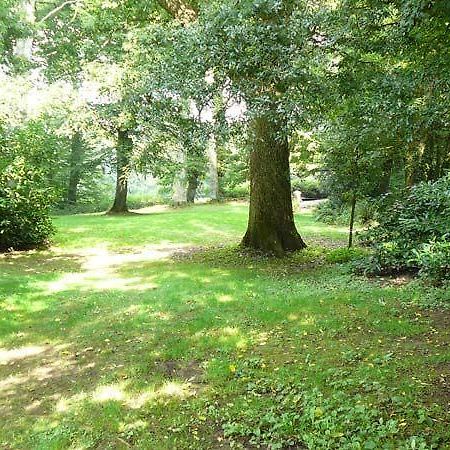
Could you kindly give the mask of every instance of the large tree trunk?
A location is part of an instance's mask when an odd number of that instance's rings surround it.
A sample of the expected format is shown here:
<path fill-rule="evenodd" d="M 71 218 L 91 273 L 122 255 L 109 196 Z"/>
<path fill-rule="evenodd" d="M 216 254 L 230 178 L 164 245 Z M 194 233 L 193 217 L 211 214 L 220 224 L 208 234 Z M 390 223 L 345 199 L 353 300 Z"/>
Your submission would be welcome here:
<path fill-rule="evenodd" d="M 250 202 L 249 219 L 247 231 L 242 241 L 243 246 L 280 256 L 289 251 L 293 251 L 305 248 L 306 245 L 297 231 L 294 222 L 291 194 L 291 189 L 289 163 L 289 150 L 287 138 L 284 134 L 281 126 L 263 115 L 253 120 L 253 143 L 250 161 Z"/>
<path fill-rule="evenodd" d="M 128 181 L 130 169 L 129 165 L 130 157 L 130 153 L 133 145 L 132 140 L 128 133 L 128 130 L 119 130 L 117 136 L 116 159 L 116 184 L 115 199 L 113 205 L 109 211 L 110 214 L 119 214 L 128 212 L 127 201 L 128 185 Z"/>
<path fill-rule="evenodd" d="M 82 162 L 84 154 L 84 150 L 81 132 L 78 131 L 72 136 L 71 143 L 71 152 L 69 162 L 70 168 L 68 188 L 67 195 L 67 202 L 73 204 L 77 203 L 78 186 L 80 182 L 82 171 Z"/>

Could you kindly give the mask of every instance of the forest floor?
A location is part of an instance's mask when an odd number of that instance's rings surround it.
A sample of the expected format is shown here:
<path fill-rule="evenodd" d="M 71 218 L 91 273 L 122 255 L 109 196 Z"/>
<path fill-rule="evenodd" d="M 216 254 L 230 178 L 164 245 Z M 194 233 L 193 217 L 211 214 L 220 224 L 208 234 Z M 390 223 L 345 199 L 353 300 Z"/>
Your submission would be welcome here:
<path fill-rule="evenodd" d="M 222 448 L 317 449 L 450 449 L 450 315 L 448 290 L 423 286 L 407 277 L 369 279 L 352 275 L 347 262 L 358 253 L 345 250 L 346 229 L 316 223 L 308 210 L 295 217 L 299 230 L 309 245 L 307 250 L 280 260 L 248 255 L 237 247 L 246 225 L 247 205 L 231 203 L 220 205 L 202 205 L 180 209 L 158 208 L 127 216 L 83 215 L 57 217 L 54 247 L 44 251 L 18 252 L 0 256 L 0 449 L 218 449 Z"/>

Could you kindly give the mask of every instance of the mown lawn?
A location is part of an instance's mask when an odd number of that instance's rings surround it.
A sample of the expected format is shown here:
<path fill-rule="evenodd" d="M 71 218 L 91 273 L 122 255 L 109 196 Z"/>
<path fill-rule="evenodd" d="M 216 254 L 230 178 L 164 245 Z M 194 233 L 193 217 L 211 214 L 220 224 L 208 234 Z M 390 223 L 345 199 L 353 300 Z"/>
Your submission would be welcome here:
<path fill-rule="evenodd" d="M 49 251 L 16 253 L 0 256 L 0 448 L 41 449 L 218 449 L 222 448 L 319 449 L 449 449 L 450 355 L 450 312 L 437 302 L 448 300 L 448 290 L 422 287 L 403 278 L 369 280 L 351 275 L 344 263 L 352 255 L 336 247 L 345 244 L 345 230 L 316 223 L 308 212 L 297 216 L 297 225 L 310 246 L 309 250 L 278 261 L 244 254 L 236 246 L 245 229 L 247 210 L 244 204 L 206 205 L 176 210 L 150 210 L 145 214 L 116 217 L 97 215 L 64 216 L 54 219 L 58 230 L 53 248 Z"/>

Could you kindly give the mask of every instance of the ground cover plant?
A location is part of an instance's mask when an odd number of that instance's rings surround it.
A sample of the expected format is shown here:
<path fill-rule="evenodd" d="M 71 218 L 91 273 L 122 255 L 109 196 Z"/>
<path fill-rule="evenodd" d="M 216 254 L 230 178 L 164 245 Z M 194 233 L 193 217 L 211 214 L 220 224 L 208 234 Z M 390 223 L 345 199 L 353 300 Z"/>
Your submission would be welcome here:
<path fill-rule="evenodd" d="M 361 250 L 345 250 L 346 229 L 317 223 L 308 211 L 296 215 L 296 223 L 310 247 L 280 260 L 246 252 L 235 246 L 246 227 L 247 205 L 232 203 L 177 209 L 157 207 L 126 216 L 86 215 L 57 217 L 54 246 L 50 250 L 2 254 L 0 261 L 0 415 L 0 447 L 8 449 L 130 449 L 308 448 L 315 449 L 449 449 L 449 384 L 450 370 L 448 290 L 424 288 L 405 278 L 363 278 L 352 275 L 347 265 Z"/>

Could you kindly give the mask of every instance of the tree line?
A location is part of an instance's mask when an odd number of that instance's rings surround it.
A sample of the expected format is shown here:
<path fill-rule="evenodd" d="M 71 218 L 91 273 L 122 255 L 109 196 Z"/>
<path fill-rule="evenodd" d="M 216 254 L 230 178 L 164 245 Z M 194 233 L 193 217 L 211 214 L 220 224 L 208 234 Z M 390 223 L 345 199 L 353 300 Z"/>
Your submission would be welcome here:
<path fill-rule="evenodd" d="M 201 180 L 208 177 L 211 198 L 219 198 L 224 179 L 248 179 L 250 205 L 248 226 L 241 245 L 279 255 L 307 246 L 295 227 L 291 196 L 293 171 L 302 176 L 312 174 L 327 186 L 328 195 L 350 203 L 354 212 L 358 199 L 375 198 L 394 189 L 442 178 L 450 167 L 449 98 L 450 75 L 449 34 L 450 5 L 444 0 L 344 0 L 336 1 L 244 0 L 222 1 L 154 0 L 69 1 L 9 0 L 0 7 L 1 84 L 5 99 L 0 106 L 0 168 L 34 179 L 32 184 L 6 177 L 0 188 L 1 211 L 21 210 L 11 192 L 22 192 L 22 198 L 37 196 L 36 211 L 46 211 L 46 204 L 57 199 L 76 204 L 82 183 L 88 191 L 106 166 L 116 175 L 116 190 L 110 213 L 127 212 L 127 185 L 131 171 L 149 173 L 175 187 L 178 202 L 193 201 Z M 2 221 L 4 229 L 13 227 L 12 217 Z"/>

